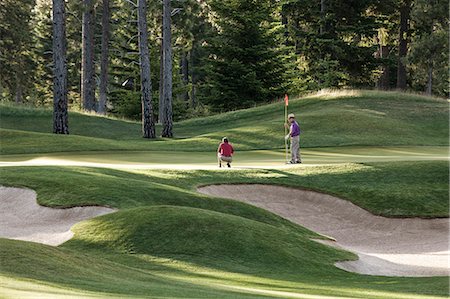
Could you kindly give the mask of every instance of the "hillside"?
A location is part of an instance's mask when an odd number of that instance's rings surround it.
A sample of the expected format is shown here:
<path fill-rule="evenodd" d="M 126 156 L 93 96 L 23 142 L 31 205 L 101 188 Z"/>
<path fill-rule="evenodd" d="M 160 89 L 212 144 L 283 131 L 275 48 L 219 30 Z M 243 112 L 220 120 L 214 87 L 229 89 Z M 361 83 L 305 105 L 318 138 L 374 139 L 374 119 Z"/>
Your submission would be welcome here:
<path fill-rule="evenodd" d="M 70 136 L 56 136 L 51 133 L 51 111 L 47 109 L 24 108 L 19 106 L 0 106 L 0 135 L 2 139 L 1 154 L 82 151 L 128 150 L 213 151 L 221 137 L 228 136 L 239 150 L 278 149 L 284 147 L 283 136 L 283 104 L 280 102 L 258 107 L 175 123 L 175 140 L 145 140 L 140 137 L 140 123 L 74 112 L 70 113 Z M 303 131 L 302 140 L 302 147 L 322 147 L 360 145 L 372 146 L 441 145 L 448 145 L 448 123 L 447 102 L 441 99 L 394 92 L 362 91 L 345 91 L 347 92 L 325 93 L 290 100 L 289 111 L 297 114 Z"/>

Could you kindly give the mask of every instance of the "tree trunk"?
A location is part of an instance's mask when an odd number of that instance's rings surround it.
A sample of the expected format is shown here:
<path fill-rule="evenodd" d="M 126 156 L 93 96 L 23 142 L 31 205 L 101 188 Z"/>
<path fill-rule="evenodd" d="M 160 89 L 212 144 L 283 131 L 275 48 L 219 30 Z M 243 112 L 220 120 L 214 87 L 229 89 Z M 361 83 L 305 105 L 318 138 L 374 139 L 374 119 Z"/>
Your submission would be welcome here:
<path fill-rule="evenodd" d="M 284 36 L 283 41 L 284 39 L 284 43 L 287 47 L 289 40 L 289 36 L 288 17 L 288 12 L 285 4 L 283 4 L 281 10 L 281 24 L 283 25 L 284 29 Z"/>
<path fill-rule="evenodd" d="M 297 36 L 299 31 L 300 25 L 300 19 L 297 13 L 295 13 L 294 20 L 293 19 L 294 35 L 294 42 L 295 52 L 298 56 L 301 52 L 300 41 L 298 37 Z"/>
<path fill-rule="evenodd" d="M 164 109 L 163 85 L 164 79 L 164 73 L 163 52 L 163 39 L 161 39 L 160 54 L 160 72 L 159 89 L 159 93 L 158 114 L 158 121 L 161 125 L 163 123 L 165 118 Z M 161 32 L 163 31 L 163 27 L 161 25 Z"/>
<path fill-rule="evenodd" d="M 141 89 L 142 113 L 142 129 L 144 138 L 154 138 L 156 137 L 153 113 L 152 100 L 151 75 L 150 68 L 150 62 L 148 44 L 148 39 L 147 22 L 146 17 L 147 13 L 146 0 L 138 0 L 138 20 L 139 42 Z"/>
<path fill-rule="evenodd" d="M 107 95 L 108 81 L 108 62 L 109 64 L 108 54 L 110 30 L 110 19 L 109 0 L 103 0 L 102 28 L 102 33 L 101 56 L 101 62 L 100 85 L 100 94 L 98 108 L 98 113 L 105 114 L 106 110 Z"/>
<path fill-rule="evenodd" d="M 19 76 L 20 75 L 16 74 L 15 98 L 15 103 L 18 104 L 22 103 L 23 101 L 23 92 L 22 85 L 20 81 Z"/>
<path fill-rule="evenodd" d="M 426 89 L 426 94 L 428 95 L 432 95 L 432 90 L 433 72 L 433 66 L 431 61 L 429 64 L 428 73 L 428 77 Z"/>
<path fill-rule="evenodd" d="M 377 85 L 378 89 L 387 90 L 389 89 L 390 77 L 390 69 L 388 64 L 387 63 L 383 63 L 381 67 L 381 71 L 382 73 L 379 79 L 378 80 Z M 378 58 L 382 59 L 386 59 L 388 57 L 389 51 L 389 47 L 387 46 L 380 46 L 378 53 Z"/>
<path fill-rule="evenodd" d="M 164 116 L 163 123 L 162 137 L 173 137 L 173 133 L 172 112 L 172 56 L 171 33 L 171 11 L 170 0 L 163 0 L 163 63 L 164 67 L 163 74 L 163 99 L 164 105 L 163 110 Z"/>
<path fill-rule="evenodd" d="M 196 88 L 195 90 L 196 79 L 194 67 L 194 58 L 195 60 L 194 51 L 194 44 L 193 46 L 190 53 L 190 63 L 191 83 L 191 97 L 190 95 L 191 101 L 191 106 L 194 110 L 197 106 L 196 97 Z"/>
<path fill-rule="evenodd" d="M 187 107 L 189 107 L 189 91 L 188 93 L 187 87 L 189 83 L 189 68 L 187 54 L 185 51 L 182 51 L 180 63 L 180 68 L 184 91 L 182 96 L 183 98 L 184 103 L 185 102 Z"/>
<path fill-rule="evenodd" d="M 397 81 L 397 88 L 402 90 L 406 89 L 407 82 L 407 78 L 406 69 L 403 59 L 407 55 L 408 33 L 409 29 L 410 7 L 410 0 L 404 0 L 400 8 L 400 19 L 399 42 L 398 58 Z"/>
<path fill-rule="evenodd" d="M 83 108 L 88 111 L 96 110 L 95 95 L 95 77 L 94 54 L 94 9 L 93 0 L 83 0 L 82 27 L 82 48 L 81 93 Z"/>
<path fill-rule="evenodd" d="M 54 74 L 53 79 L 53 132 L 57 134 L 69 134 L 68 125 L 68 112 L 67 89 L 67 75 L 66 52 L 65 12 L 65 0 L 53 0 L 53 65 L 54 63 L 53 70 Z"/>
<path fill-rule="evenodd" d="M 321 3 L 320 10 L 320 34 L 323 34 L 326 30 L 326 0 L 321 0 L 320 5 Z"/>

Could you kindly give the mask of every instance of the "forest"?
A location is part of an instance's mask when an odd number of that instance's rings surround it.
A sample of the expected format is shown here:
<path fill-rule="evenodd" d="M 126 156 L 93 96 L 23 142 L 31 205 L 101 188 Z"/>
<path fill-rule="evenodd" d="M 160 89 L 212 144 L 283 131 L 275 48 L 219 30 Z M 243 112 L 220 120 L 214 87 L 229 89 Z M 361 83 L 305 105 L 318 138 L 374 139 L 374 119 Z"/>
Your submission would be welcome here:
<path fill-rule="evenodd" d="M 190 118 L 250 107 L 275 101 L 286 94 L 299 95 L 323 89 L 356 88 L 388 90 L 396 89 L 447 98 L 449 90 L 448 62 L 449 58 L 449 31 L 448 0 L 179 0 L 148 1 L 144 0 L 21 0 L 0 0 L 0 101 L 20 104 L 54 107 L 54 132 L 67 133 L 63 127 L 68 109 L 85 111 L 143 121 L 143 136 L 155 138 L 154 123 L 163 124 L 162 137 L 173 137 L 172 122 Z"/>

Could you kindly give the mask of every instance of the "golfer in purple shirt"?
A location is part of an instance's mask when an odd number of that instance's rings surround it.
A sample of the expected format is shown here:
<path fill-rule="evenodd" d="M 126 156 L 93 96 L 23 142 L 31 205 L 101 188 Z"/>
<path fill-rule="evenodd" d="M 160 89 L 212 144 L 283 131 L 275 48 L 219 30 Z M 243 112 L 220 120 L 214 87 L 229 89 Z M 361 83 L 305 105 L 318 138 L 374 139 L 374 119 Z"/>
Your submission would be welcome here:
<path fill-rule="evenodd" d="M 294 114 L 289 114 L 288 117 L 288 121 L 290 125 L 286 124 L 289 128 L 289 134 L 284 138 L 288 139 L 291 138 L 291 148 L 290 146 L 291 154 L 291 159 L 289 163 L 291 164 L 302 163 L 301 160 L 299 141 L 300 134 L 301 132 L 299 124 L 296 122 Z"/>

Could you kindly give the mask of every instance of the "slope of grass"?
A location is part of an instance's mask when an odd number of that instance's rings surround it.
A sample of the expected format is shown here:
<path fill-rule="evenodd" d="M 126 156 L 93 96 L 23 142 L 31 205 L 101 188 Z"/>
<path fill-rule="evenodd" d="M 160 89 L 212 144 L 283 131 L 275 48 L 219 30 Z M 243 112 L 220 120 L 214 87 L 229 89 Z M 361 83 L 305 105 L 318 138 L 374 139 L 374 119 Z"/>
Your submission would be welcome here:
<path fill-rule="evenodd" d="M 134 257 L 123 255 L 110 255 L 106 258 L 107 253 L 101 254 L 91 254 L 63 248 L 57 248 L 34 243 L 0 239 L 0 281 L 5 277 L 20 279 L 27 279 L 26 285 L 30 282 L 39 284 L 29 298 L 39 298 L 40 291 L 45 294 L 42 298 L 47 298 L 45 291 L 42 284 L 50 289 L 49 295 L 56 294 L 55 298 L 63 298 L 74 293 L 80 297 L 87 298 L 91 296 L 101 298 L 112 297 L 121 298 L 128 297 L 133 298 L 161 296 L 183 298 L 189 292 L 189 296 L 201 298 L 212 298 L 225 295 L 230 296 L 233 292 L 215 290 L 206 286 L 200 286 L 161 276 L 157 272 L 165 272 L 166 267 L 157 263 L 146 262 L 146 267 L 133 267 L 126 264 L 135 264 Z M 14 294 L 14 292 L 6 290 L 0 286 L 0 297 L 5 298 L 18 298 L 7 293 Z M 18 286 L 18 282 L 13 282 L 11 288 L 17 290 L 22 288 L 26 290 L 26 286 Z M 59 292 L 54 291 L 55 286 Z"/>
<path fill-rule="evenodd" d="M 373 298 L 424 299 L 445 298 L 448 284 L 446 277 L 420 278 L 398 278 L 363 276 L 344 272 L 322 262 L 318 263 L 321 268 L 326 267 L 326 271 L 318 272 L 311 268 L 298 268 L 292 272 L 280 272 L 269 268 L 252 271 L 241 265 L 230 263 L 223 267 L 223 259 L 203 256 L 202 261 L 209 260 L 209 264 L 218 264 L 219 268 L 199 265 L 195 261 L 187 262 L 186 256 L 159 257 L 146 254 L 124 254 L 114 253 L 104 249 L 100 252 L 95 250 L 89 251 L 83 246 L 83 253 L 73 246 L 66 246 L 55 248 L 40 244 L 0 239 L 0 297 L 5 298 L 64 298 L 69 295 L 73 298 L 236 298 L 275 298 L 311 298 L 324 299 L 323 295 L 333 298 Z M 302 240 L 292 241 L 290 250 L 302 250 Z M 233 271 L 223 270 L 227 267 L 234 267 Z M 328 256 L 327 262 L 333 258 Z M 305 254 L 305 258 L 312 257 Z"/>
<path fill-rule="evenodd" d="M 363 298 L 431 298 L 435 295 L 445 296 L 448 290 L 448 279 L 444 277 L 422 278 L 396 278 L 365 276 L 344 272 L 332 266 L 335 260 L 354 258 L 353 255 L 310 241 L 320 236 L 266 211 L 240 202 L 204 196 L 194 191 L 196 186 L 215 183 L 269 183 L 318 189 L 343 196 L 377 213 L 389 215 L 429 216 L 448 215 L 447 187 L 448 177 L 446 162 L 398 162 L 390 163 L 348 164 L 291 169 L 287 170 L 203 171 L 137 170 L 123 171 L 107 169 L 60 167 L 26 167 L 0 168 L 0 185 L 24 186 L 35 189 L 40 203 L 53 206 L 99 204 L 122 208 L 119 212 L 82 222 L 74 227 L 75 237 L 58 248 L 18 241 L 0 240 L 0 278 L 15 279 L 14 286 L 24 279 L 32 279 L 33 283 L 45 284 L 88 295 L 93 291 L 97 297 L 120 297 L 124 296 L 149 297 L 243 298 L 260 296 L 279 297 L 310 295 L 327 295 Z"/>
<path fill-rule="evenodd" d="M 80 223 L 73 228 L 77 237 L 69 241 L 63 247 L 86 250 L 92 249 L 103 250 L 112 250 L 116 252 L 138 254 L 146 254 L 158 257 L 177 257 L 177 259 L 231 271 L 241 270 L 247 272 L 264 272 L 268 269 L 278 272 L 292 272 L 302 268 L 302 274 L 319 273 L 325 273 L 331 269 L 330 265 L 339 260 L 356 258 L 352 254 L 336 251 L 331 248 L 309 240 L 308 238 L 320 238 L 320 236 L 295 227 L 285 228 L 242 217 L 197 208 L 174 206 L 153 206 L 149 207 L 128 209 L 119 212 Z"/>
<path fill-rule="evenodd" d="M 402 162 L 351 164 L 343 164 L 281 170 L 241 170 L 237 171 L 173 170 L 134 170 L 122 171 L 104 168 L 66 167 L 0 167 L 0 185 L 22 186 L 37 190 L 39 203 L 44 205 L 63 206 L 94 204 L 106 205 L 118 208 L 127 208 L 150 205 L 180 205 L 200 208 L 223 212 L 260 221 L 261 212 L 255 213 L 246 204 L 222 199 L 214 199 L 195 193 L 195 186 L 219 183 L 254 183 L 273 184 L 312 189 L 329 193 L 348 199 L 373 213 L 388 216 L 406 216 L 439 217 L 448 216 L 449 205 L 448 200 L 448 162 L 440 161 Z M 266 212 L 264 219 L 271 219 Z M 277 220 L 271 220 L 270 224 L 274 225 Z"/>
<path fill-rule="evenodd" d="M 101 150 L 139 150 L 206 151 L 214 150 L 221 137 L 228 136 L 240 150 L 283 148 L 284 143 L 283 138 L 283 106 L 280 102 L 269 105 L 202 118 L 188 120 L 175 124 L 176 140 L 143 140 L 140 136 L 140 127 L 138 123 L 78 113 L 70 113 L 70 137 L 51 135 L 51 110 L 10 106 L 0 106 L 0 136 L 2 140 L 1 154 Z M 447 104 L 445 100 L 395 92 L 350 91 L 342 93 L 332 93 L 305 97 L 290 101 L 289 110 L 297 114 L 303 131 L 302 142 L 304 147 L 338 146 L 351 145 L 448 145 L 448 121 Z"/>

